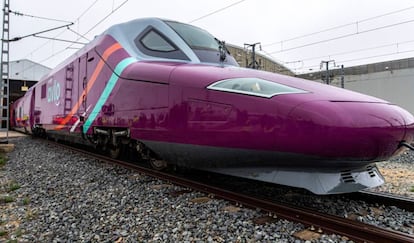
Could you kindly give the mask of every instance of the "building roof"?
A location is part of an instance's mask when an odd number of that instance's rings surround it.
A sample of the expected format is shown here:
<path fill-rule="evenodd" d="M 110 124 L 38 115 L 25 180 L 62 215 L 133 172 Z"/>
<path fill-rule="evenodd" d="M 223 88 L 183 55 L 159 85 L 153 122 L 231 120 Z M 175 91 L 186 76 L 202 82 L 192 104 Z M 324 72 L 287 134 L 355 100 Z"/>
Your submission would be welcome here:
<path fill-rule="evenodd" d="M 11 61 L 9 64 L 9 79 L 15 80 L 32 81 L 38 81 L 45 75 L 51 71 L 51 68 L 45 66 L 27 59 L 20 59 L 22 60 Z"/>

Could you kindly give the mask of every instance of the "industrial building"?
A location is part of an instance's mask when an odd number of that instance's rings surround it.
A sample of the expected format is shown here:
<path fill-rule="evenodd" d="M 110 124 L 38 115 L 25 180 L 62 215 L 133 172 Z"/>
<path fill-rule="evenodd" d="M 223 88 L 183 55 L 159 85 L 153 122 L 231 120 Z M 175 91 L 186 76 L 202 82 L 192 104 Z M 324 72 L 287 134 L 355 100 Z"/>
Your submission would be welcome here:
<path fill-rule="evenodd" d="M 405 59 L 395 60 L 356 66 L 345 68 L 342 70 L 338 68 L 329 71 L 329 84 L 351 90 L 370 95 L 389 101 L 402 107 L 414 115 L 414 58 L 407 58 Z M 323 71 L 315 72 L 299 75 L 299 77 L 319 82 L 326 83 L 326 72 L 324 69 Z M 343 75 L 343 83 L 341 79 Z"/>
<path fill-rule="evenodd" d="M 10 71 L 9 69 L 10 90 L 9 92 L 10 98 L 10 104 L 16 100 L 20 97 L 24 95 L 25 92 L 45 75 L 50 72 L 51 69 L 38 63 L 36 63 L 27 59 L 20 60 L 12 61 L 9 64 Z"/>

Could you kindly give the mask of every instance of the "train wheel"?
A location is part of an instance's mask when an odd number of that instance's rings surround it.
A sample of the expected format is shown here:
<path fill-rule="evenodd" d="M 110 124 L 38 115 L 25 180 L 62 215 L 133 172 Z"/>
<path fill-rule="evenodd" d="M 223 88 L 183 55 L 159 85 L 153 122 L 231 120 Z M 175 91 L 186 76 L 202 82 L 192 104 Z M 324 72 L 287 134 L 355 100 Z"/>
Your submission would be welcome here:
<path fill-rule="evenodd" d="M 162 160 L 151 159 L 150 162 L 151 167 L 156 170 L 163 170 L 163 169 L 167 168 L 168 165 L 166 161 Z"/>

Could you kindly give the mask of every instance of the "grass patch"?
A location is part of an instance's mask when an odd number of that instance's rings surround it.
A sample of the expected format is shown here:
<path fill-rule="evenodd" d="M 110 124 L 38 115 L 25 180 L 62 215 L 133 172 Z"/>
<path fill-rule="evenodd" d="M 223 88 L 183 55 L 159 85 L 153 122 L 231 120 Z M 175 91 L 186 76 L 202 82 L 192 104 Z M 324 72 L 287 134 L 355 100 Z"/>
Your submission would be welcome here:
<path fill-rule="evenodd" d="M 7 235 L 9 233 L 7 231 L 1 230 L 0 231 L 0 237 L 3 236 Z"/>
<path fill-rule="evenodd" d="M 24 206 L 25 205 L 28 205 L 30 202 L 30 198 L 26 197 L 25 197 L 22 202 Z"/>
<path fill-rule="evenodd" d="M 6 160 L 4 154 L 0 154 L 0 169 L 2 167 L 6 164 Z"/>
<path fill-rule="evenodd" d="M 9 183 L 9 185 L 7 189 L 7 192 L 10 192 L 20 189 L 21 186 L 16 182 L 15 181 L 11 181 L 13 182 Z"/>
<path fill-rule="evenodd" d="M 0 198 L 0 203 L 10 203 L 15 201 L 14 197 L 10 196 L 5 196 Z"/>
<path fill-rule="evenodd" d="M 414 192 L 414 186 L 412 186 L 410 190 L 410 192 Z"/>

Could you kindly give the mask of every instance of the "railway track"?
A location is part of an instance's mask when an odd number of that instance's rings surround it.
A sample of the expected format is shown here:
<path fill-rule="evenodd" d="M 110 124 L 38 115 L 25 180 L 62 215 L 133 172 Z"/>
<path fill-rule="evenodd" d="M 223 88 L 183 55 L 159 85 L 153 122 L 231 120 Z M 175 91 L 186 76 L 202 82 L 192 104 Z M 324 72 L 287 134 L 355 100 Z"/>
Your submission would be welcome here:
<path fill-rule="evenodd" d="M 377 192 L 372 192 L 364 190 L 363 191 L 352 193 L 348 195 L 348 198 L 356 200 L 362 200 L 369 203 L 380 203 L 387 206 L 394 206 L 405 210 L 408 211 L 414 212 L 414 199 L 412 199 L 391 194 L 387 193 Z"/>
<path fill-rule="evenodd" d="M 168 173 L 157 171 L 138 165 L 124 161 L 111 159 L 105 156 L 97 154 L 80 149 L 58 143 L 53 143 L 58 146 L 79 152 L 104 162 L 115 164 L 160 179 L 165 180 L 180 186 L 205 193 L 213 197 L 223 199 L 243 206 L 261 210 L 268 213 L 274 217 L 280 218 L 300 223 L 310 228 L 321 229 L 324 233 L 341 235 L 357 242 L 414 242 L 414 237 L 407 234 L 382 228 L 356 221 L 335 216 L 329 215 L 312 210 L 270 201 L 256 198 L 224 189 L 204 183 L 199 182 L 176 176 Z M 389 196 L 385 199 L 387 205 L 401 206 L 405 209 L 413 209 L 414 205 L 413 203 L 402 198 Z M 362 192 L 360 193 L 353 193 L 352 196 L 358 199 L 373 201 L 377 203 L 383 203 L 383 196 L 370 192 Z"/>

